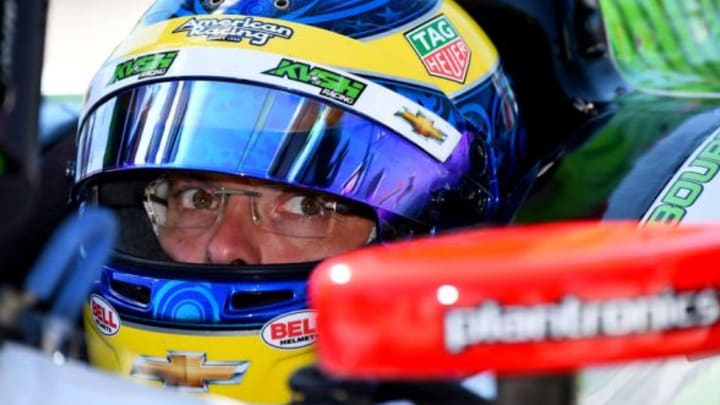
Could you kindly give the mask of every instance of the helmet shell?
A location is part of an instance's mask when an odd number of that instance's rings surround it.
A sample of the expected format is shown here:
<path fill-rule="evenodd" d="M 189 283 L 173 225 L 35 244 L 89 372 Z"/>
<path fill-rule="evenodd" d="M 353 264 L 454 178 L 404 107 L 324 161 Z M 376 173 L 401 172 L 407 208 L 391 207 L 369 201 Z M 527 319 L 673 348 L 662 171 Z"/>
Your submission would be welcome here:
<path fill-rule="evenodd" d="M 477 24 L 453 1 L 195 1 L 157 0 L 99 71 L 88 90 L 80 122 L 74 195 L 78 201 L 89 201 L 98 194 L 132 195 L 132 187 L 120 193 L 107 192 L 120 179 L 133 179 L 153 171 L 198 171 L 250 177 L 337 195 L 363 204 L 377 212 L 379 238 L 384 241 L 493 219 L 504 191 L 502 181 L 521 157 L 524 132 L 518 122 L 515 100 L 492 43 Z M 253 402 L 280 403 L 291 400 L 286 381 L 295 369 L 313 362 L 314 313 L 306 308 L 305 283 L 313 263 L 233 268 L 165 262 L 154 257 L 118 254 L 106 268 L 86 306 L 85 319 L 90 362 L 134 379 L 177 389 L 215 393 Z M 325 111 L 341 111 L 348 120 L 346 126 L 313 139 L 311 130 L 303 142 L 262 127 L 278 137 L 254 142 L 252 129 L 223 127 L 219 123 L 257 122 L 261 114 L 251 115 L 255 93 L 288 102 L 282 106 L 320 103 Z M 124 222 L 122 241 L 157 250 L 156 243 L 144 238 L 153 234 L 139 206 L 119 213 Z M 192 115 L 204 131 L 190 131 Z M 181 106 L 189 112 L 172 122 Z"/>

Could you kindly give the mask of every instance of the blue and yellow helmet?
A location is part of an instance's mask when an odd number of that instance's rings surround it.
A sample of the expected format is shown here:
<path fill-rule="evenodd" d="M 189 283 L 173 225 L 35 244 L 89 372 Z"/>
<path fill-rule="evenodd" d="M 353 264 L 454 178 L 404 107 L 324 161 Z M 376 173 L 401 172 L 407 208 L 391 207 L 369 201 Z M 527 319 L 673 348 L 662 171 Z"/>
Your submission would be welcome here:
<path fill-rule="evenodd" d="M 171 262 L 162 253 L 143 205 L 143 190 L 157 174 L 175 171 L 215 173 L 289 185 L 341 197 L 370 209 L 376 222 L 377 241 L 382 242 L 485 221 L 498 213 L 503 194 L 502 173 L 521 158 L 523 135 L 513 94 L 501 69 L 496 50 L 481 28 L 453 1 L 279 0 L 158 0 L 97 73 L 87 93 L 78 134 L 74 197 L 80 204 L 99 203 L 114 208 L 123 228 L 113 260 L 107 265 L 88 302 L 85 317 L 90 363 L 149 384 L 199 392 L 208 392 L 263 404 L 289 402 L 288 377 L 298 368 L 313 362 L 315 314 L 306 303 L 306 280 L 315 263 L 244 265 L 207 265 Z M 326 111 L 342 111 L 342 119 L 296 132 L 295 113 L 310 101 Z"/>

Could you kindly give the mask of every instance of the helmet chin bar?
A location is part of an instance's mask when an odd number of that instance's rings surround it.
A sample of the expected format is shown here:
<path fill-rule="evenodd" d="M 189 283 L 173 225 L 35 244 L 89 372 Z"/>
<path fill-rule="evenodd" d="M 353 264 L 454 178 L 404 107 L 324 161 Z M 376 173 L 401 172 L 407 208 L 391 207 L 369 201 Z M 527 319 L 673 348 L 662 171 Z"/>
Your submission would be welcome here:
<path fill-rule="evenodd" d="M 235 280 L 243 281 L 272 280 L 278 278 L 306 279 L 319 262 L 308 262 L 273 264 L 241 265 L 184 263 L 145 259 L 119 252 L 115 252 L 110 262 L 109 267 L 122 269 L 120 271 L 135 274 L 157 274 L 163 277 L 191 280 L 195 279 L 226 280 L 229 275 Z"/>

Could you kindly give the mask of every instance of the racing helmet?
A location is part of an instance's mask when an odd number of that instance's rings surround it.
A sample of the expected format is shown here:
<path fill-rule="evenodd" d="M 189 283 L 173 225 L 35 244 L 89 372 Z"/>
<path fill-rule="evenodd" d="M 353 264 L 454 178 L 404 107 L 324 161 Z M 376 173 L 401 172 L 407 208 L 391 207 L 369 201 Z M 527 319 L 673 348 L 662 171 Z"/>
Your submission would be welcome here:
<path fill-rule="evenodd" d="M 328 196 L 338 206 L 351 207 L 374 225 L 365 243 L 382 243 L 489 220 L 497 210 L 503 191 L 497 167 L 513 158 L 522 135 L 513 94 L 500 66 L 496 50 L 478 25 L 453 1 L 425 0 L 399 1 L 218 0 L 158 0 L 98 71 L 86 95 L 78 129 L 73 198 L 80 208 L 97 203 L 114 209 L 122 228 L 116 250 L 89 298 L 84 315 L 89 361 L 94 365 L 149 384 L 185 391 L 212 393 L 260 403 L 285 403 L 291 399 L 287 381 L 294 370 L 313 363 L 315 313 L 308 308 L 305 281 L 320 257 L 305 261 L 201 263 L 171 259 L 158 239 L 164 228 L 179 222 L 167 203 L 174 180 L 190 175 L 221 176 Z M 308 237 L 307 250 L 323 242 L 321 234 L 291 236 Z M 244 191 L 233 191 L 250 199 L 263 197 Z"/>

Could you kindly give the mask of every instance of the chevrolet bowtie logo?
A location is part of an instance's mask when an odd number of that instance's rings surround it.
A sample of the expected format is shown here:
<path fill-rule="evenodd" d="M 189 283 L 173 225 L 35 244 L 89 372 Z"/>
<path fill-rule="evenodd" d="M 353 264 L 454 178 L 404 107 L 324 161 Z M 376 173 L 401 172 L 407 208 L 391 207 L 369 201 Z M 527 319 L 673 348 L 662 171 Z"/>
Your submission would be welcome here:
<path fill-rule="evenodd" d="M 207 361 L 205 353 L 169 351 L 166 358 L 146 356 L 140 356 L 135 360 L 130 375 L 163 382 L 164 386 L 183 390 L 198 391 L 207 391 L 208 384 L 239 384 L 250 365 L 248 361 Z"/>
<path fill-rule="evenodd" d="M 432 139 L 440 143 L 444 142 L 447 137 L 447 135 L 434 126 L 434 122 L 427 117 L 419 110 L 414 114 L 404 107 L 395 113 L 395 115 L 400 117 L 411 124 L 414 132 L 426 138 Z"/>

